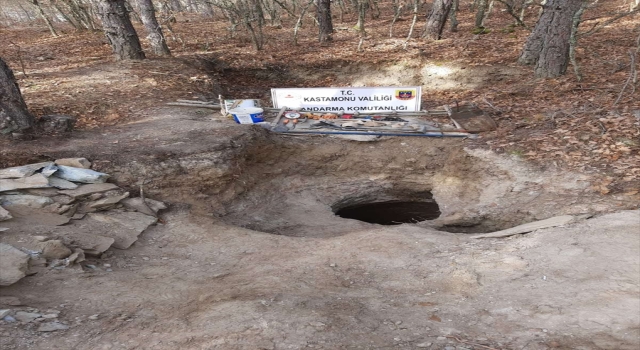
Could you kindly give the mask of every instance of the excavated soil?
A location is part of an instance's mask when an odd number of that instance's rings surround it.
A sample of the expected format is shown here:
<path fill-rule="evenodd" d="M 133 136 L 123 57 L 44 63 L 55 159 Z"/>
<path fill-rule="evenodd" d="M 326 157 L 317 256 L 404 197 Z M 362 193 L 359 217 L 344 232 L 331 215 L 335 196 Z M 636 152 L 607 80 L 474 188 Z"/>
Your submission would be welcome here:
<path fill-rule="evenodd" d="M 143 185 L 147 196 L 167 201 L 171 206 L 158 225 L 146 230 L 129 250 L 114 250 L 100 258 L 86 261 L 96 268 L 71 267 L 44 271 L 0 290 L 3 296 L 19 297 L 24 305 L 0 307 L 61 310 L 60 320 L 71 326 L 68 330 L 42 334 L 34 324 L 1 323 L 0 345 L 5 349 L 348 349 L 428 348 L 433 349 L 636 349 L 640 344 L 639 309 L 640 243 L 638 232 L 640 213 L 635 202 L 622 195 L 602 196 L 592 190 L 592 177 L 551 168 L 534 168 L 517 158 L 471 148 L 468 140 L 427 138 L 381 138 L 367 143 L 332 137 L 293 137 L 274 134 L 258 127 L 234 125 L 219 117 L 170 108 L 147 110 L 148 118 L 106 132 L 84 131 L 69 139 L 43 139 L 29 143 L 14 153 L 18 159 L 33 161 L 75 155 L 82 148 L 97 170 L 111 173 L 115 182 L 134 191 Z M 364 203 L 435 200 L 441 213 L 438 218 L 411 224 L 384 226 L 336 216 L 335 210 Z M 595 217 L 560 228 L 552 228 L 504 239 L 476 240 L 466 233 L 488 232 L 558 215 L 591 213 Z"/>

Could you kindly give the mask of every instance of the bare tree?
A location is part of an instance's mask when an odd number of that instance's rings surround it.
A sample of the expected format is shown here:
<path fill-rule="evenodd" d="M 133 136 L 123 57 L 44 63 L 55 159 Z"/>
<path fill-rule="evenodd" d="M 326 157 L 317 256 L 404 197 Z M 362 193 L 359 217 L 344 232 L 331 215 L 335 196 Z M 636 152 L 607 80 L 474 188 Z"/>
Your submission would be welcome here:
<path fill-rule="evenodd" d="M 430 39 L 437 40 L 441 39 L 441 36 L 452 6 L 453 0 L 435 0 L 435 1 L 431 10 L 427 17 L 427 23 L 425 29 L 424 37 Z"/>
<path fill-rule="evenodd" d="M 32 130 L 35 122 L 33 115 L 29 112 L 22 96 L 14 75 L 12 71 L 0 56 L 0 134 L 7 134 L 15 132 L 28 132 Z"/>
<path fill-rule="evenodd" d="M 40 16 L 44 21 L 49 29 L 52 35 L 52 36 L 57 37 L 58 35 L 50 19 L 48 18 L 38 0 L 31 0 L 31 2 L 37 9 Z"/>
<path fill-rule="evenodd" d="M 100 10 L 99 12 L 102 19 L 104 33 L 111 45 L 117 60 L 138 59 L 144 59 L 145 55 L 141 47 L 138 36 L 131 22 L 123 0 L 102 0 L 99 2 Z"/>
<path fill-rule="evenodd" d="M 331 41 L 332 39 L 333 27 L 331 13 L 331 7 L 330 9 L 331 1 L 329 0 L 318 0 L 317 5 L 318 12 L 319 32 L 319 41 L 322 42 Z"/>
<path fill-rule="evenodd" d="M 170 52 L 163 34 L 162 29 L 158 23 L 155 13 L 155 9 L 151 0 L 138 0 L 138 5 L 140 9 L 140 16 L 147 32 L 147 37 L 155 54 L 159 56 L 170 56 Z"/>
<path fill-rule="evenodd" d="M 543 11 L 540 18 L 536 24 L 525 45 L 519 59 L 519 63 L 527 65 L 535 65 L 535 77 L 556 77 L 565 73 L 569 63 L 570 43 L 572 28 L 575 18 L 576 13 L 580 10 L 583 4 L 583 0 L 548 0 L 543 6 Z"/>

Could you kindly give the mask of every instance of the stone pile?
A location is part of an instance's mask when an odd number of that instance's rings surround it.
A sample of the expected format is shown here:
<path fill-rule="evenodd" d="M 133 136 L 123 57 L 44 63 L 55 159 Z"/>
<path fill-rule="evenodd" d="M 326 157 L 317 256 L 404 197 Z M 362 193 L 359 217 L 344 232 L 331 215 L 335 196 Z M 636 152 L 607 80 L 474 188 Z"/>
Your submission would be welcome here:
<path fill-rule="evenodd" d="M 84 261 L 86 256 L 99 256 L 109 248 L 128 249 L 143 231 L 157 222 L 157 212 L 167 207 L 164 203 L 150 199 L 130 198 L 130 194 L 116 185 L 106 182 L 110 175 L 91 170 L 91 164 L 86 158 L 69 158 L 9 168 L 0 169 L 0 286 L 11 285 L 39 268 L 60 268 Z"/>

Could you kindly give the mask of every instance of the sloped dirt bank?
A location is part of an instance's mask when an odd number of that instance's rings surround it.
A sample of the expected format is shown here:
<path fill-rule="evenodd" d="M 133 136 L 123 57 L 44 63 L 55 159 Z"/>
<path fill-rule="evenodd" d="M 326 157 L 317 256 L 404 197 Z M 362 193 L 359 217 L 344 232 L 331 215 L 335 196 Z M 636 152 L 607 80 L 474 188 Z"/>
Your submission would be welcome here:
<path fill-rule="evenodd" d="M 100 133 L 80 133 L 75 139 L 28 144 L 14 154 L 40 159 L 68 156 L 80 150 L 118 183 L 134 190 L 142 183 L 147 194 L 173 204 L 159 225 L 146 230 L 128 250 L 111 250 L 109 254 L 87 261 L 93 268 L 48 269 L 0 290 L 2 297 L 20 298 L 22 305 L 0 305 L 1 310 L 59 310 L 59 319 L 70 329 L 39 333 L 37 323 L 0 323 L 0 346 L 4 349 L 259 349 L 390 349 L 515 349 L 635 349 L 638 345 L 638 307 L 640 242 L 637 235 L 640 219 L 638 210 L 604 214 L 638 204 L 620 196 L 598 196 L 588 176 L 531 167 L 520 160 L 466 147 L 466 140 L 393 138 L 370 142 L 358 142 L 326 137 L 294 138 L 271 134 L 259 128 L 246 128 L 202 116 L 188 115 L 174 109 L 157 109 L 148 120 Z M 415 224 L 382 226 L 336 217 L 333 210 L 343 205 L 372 200 L 424 198 L 430 192 L 443 212 L 438 219 Z M 475 240 L 467 234 L 441 231 L 483 232 L 560 214 L 588 212 L 597 217 L 562 228 L 547 229 L 507 239 Z"/>
<path fill-rule="evenodd" d="M 172 202 L 189 205 L 200 214 L 220 217 L 230 223 L 274 233 L 306 235 L 304 227 L 325 226 L 324 233 L 330 235 L 348 232 L 352 227 L 361 227 L 362 223 L 334 217 L 334 210 L 340 206 L 375 201 L 412 199 L 419 200 L 421 192 L 431 192 L 442 213 L 438 219 L 419 224 L 458 232 L 485 232 L 562 214 L 596 214 L 637 207 L 638 202 L 623 194 L 603 196 L 595 190 L 598 184 L 587 174 L 577 174 L 555 168 L 535 168 L 516 156 L 498 155 L 490 151 L 470 148 L 467 140 L 439 138 L 381 138 L 373 142 L 360 142 L 328 137 L 294 137 L 277 135 L 257 127 L 242 127 L 209 114 L 186 114 L 183 109 L 159 108 L 148 112 L 151 117 L 135 123 L 115 127 L 107 133 L 81 132 L 72 139 L 45 139 L 23 143 L 4 158 L 4 166 L 75 156 L 80 148 L 85 156 L 93 160 L 96 170 L 112 174 L 113 181 L 135 193 L 141 184 L 150 195 Z"/>

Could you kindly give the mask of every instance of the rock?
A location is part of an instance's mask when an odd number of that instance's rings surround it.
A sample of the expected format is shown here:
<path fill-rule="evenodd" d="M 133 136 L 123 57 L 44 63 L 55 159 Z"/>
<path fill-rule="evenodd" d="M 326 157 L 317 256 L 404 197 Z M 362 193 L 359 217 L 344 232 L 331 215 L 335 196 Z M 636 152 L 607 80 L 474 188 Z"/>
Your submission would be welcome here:
<path fill-rule="evenodd" d="M 82 249 L 85 254 L 90 255 L 100 255 L 112 246 L 115 240 L 113 238 L 95 234 L 81 233 L 77 232 L 73 233 L 69 232 L 64 234 L 65 244 L 68 239 L 70 245 Z"/>
<path fill-rule="evenodd" d="M 12 323 L 16 322 L 16 319 L 14 317 L 10 316 L 5 316 L 3 319 L 5 322 Z"/>
<path fill-rule="evenodd" d="M 46 266 L 46 259 L 42 257 L 37 258 L 39 257 L 30 256 L 29 265 L 30 269 L 31 267 Z"/>
<path fill-rule="evenodd" d="M 10 245 L 4 243 L 0 243 L 0 286 L 7 286 L 16 282 L 25 277 L 28 267 L 29 255 L 26 254 Z"/>
<path fill-rule="evenodd" d="M 48 165 L 41 170 L 41 174 L 48 178 L 52 175 L 57 171 L 58 171 L 58 167 L 56 165 L 52 164 L 50 165 Z"/>
<path fill-rule="evenodd" d="M 146 206 L 143 203 L 142 198 L 138 197 L 134 198 L 128 198 L 123 200 L 122 203 L 126 208 L 134 210 L 142 213 L 147 215 L 154 216 L 161 210 L 167 208 L 166 204 L 162 202 L 146 198 L 145 199 Z"/>
<path fill-rule="evenodd" d="M 99 314 L 94 314 L 96 315 L 92 315 L 87 318 L 90 320 L 97 320 L 99 318 Z"/>
<path fill-rule="evenodd" d="M 27 195 L 0 195 L 0 204 L 6 206 L 14 206 L 16 205 L 29 207 L 34 208 L 42 208 L 45 206 L 53 203 L 53 200 L 48 197 L 41 196 Z"/>
<path fill-rule="evenodd" d="M 65 190 L 68 189 L 75 189 L 79 187 L 78 185 L 74 183 L 58 177 L 56 176 L 51 176 L 47 179 L 49 179 L 49 185 L 56 188 Z"/>
<path fill-rule="evenodd" d="M 65 217 L 66 216 L 70 218 L 75 213 L 65 214 L 66 213 L 73 208 L 77 206 L 74 205 L 61 205 L 59 209 L 56 212 L 56 213 L 62 215 L 63 213 Z"/>
<path fill-rule="evenodd" d="M 62 158 L 64 159 L 59 159 L 55 160 L 55 164 L 57 165 L 61 165 L 66 166 L 79 168 L 90 169 L 92 163 L 85 158 Z"/>
<path fill-rule="evenodd" d="M 71 190 L 63 190 L 58 193 L 69 196 L 75 199 L 81 197 L 87 196 L 96 193 L 100 193 L 105 192 L 119 188 L 116 185 L 111 183 L 101 183 L 99 184 L 92 184 L 80 185 L 77 189 Z"/>
<path fill-rule="evenodd" d="M 40 188 L 44 188 L 49 187 L 49 182 L 47 178 L 42 174 L 35 174 L 28 177 L 21 178 L 15 179 L 0 179 L 0 192 L 10 191 L 19 189 Z"/>
<path fill-rule="evenodd" d="M 0 232 L 3 232 L 9 230 L 9 228 L 1 227 L 0 228 Z"/>
<path fill-rule="evenodd" d="M 520 225 L 507 229 L 490 233 L 472 236 L 470 237 L 475 239 L 482 238 L 499 238 L 511 236 L 513 235 L 526 233 L 541 229 L 571 224 L 590 217 L 590 215 L 579 215 L 575 216 L 569 215 L 564 215 L 560 216 L 552 217 L 544 220 L 536 221 Z"/>
<path fill-rule="evenodd" d="M 88 208 L 90 209 L 99 210 L 104 210 L 108 209 L 112 207 L 119 202 L 129 196 L 129 192 L 125 192 L 124 194 L 116 196 L 110 196 L 96 201 L 88 204 Z"/>
<path fill-rule="evenodd" d="M 41 209 L 49 213 L 58 213 L 61 207 L 61 204 L 57 203 L 54 202 L 54 203 L 47 205 Z"/>
<path fill-rule="evenodd" d="M 13 218 L 12 216 L 7 210 L 0 206 L 0 221 L 4 221 Z"/>
<path fill-rule="evenodd" d="M 0 309 L 0 319 L 2 319 L 9 315 L 11 313 L 11 309 Z"/>
<path fill-rule="evenodd" d="M 65 263 L 67 266 L 71 265 L 75 263 L 79 263 L 85 261 L 85 255 L 83 250 L 79 248 L 75 248 L 73 254 L 72 254 L 67 258 Z"/>
<path fill-rule="evenodd" d="M 51 204 L 44 207 L 43 209 L 49 213 L 62 214 L 66 212 L 72 208 L 72 206 L 70 205 L 62 205 L 59 203 L 55 202 Z M 66 215 L 69 216 L 73 216 L 71 215 Z"/>
<path fill-rule="evenodd" d="M 153 211 L 157 213 L 158 212 L 161 210 L 167 209 L 169 207 L 163 202 L 148 198 L 144 198 L 146 203 Z"/>
<path fill-rule="evenodd" d="M 78 208 L 80 206 L 77 204 L 72 204 L 68 210 L 64 212 L 64 214 L 63 215 L 71 219 L 71 218 L 75 216 Z"/>
<path fill-rule="evenodd" d="M 91 201 L 95 201 L 100 199 L 103 198 L 104 195 L 101 193 L 95 193 L 88 196 L 87 199 Z"/>
<path fill-rule="evenodd" d="M 102 230 L 101 234 L 110 237 L 112 237 L 115 241 L 112 246 L 119 249 L 127 249 L 136 241 L 138 236 L 149 226 L 157 222 L 157 218 L 136 212 L 110 212 L 106 213 L 94 213 L 88 214 L 89 218 L 97 222 L 102 224 Z"/>
<path fill-rule="evenodd" d="M 79 220 L 83 219 L 86 215 L 86 213 L 80 213 L 72 215 L 71 219 L 74 220 Z"/>
<path fill-rule="evenodd" d="M 20 205 L 13 205 L 8 207 L 14 219 L 12 221 L 8 221 L 7 224 L 11 223 L 13 226 L 30 225 L 58 226 L 63 225 L 70 221 L 69 217 L 57 214 L 45 212 L 44 210 Z"/>
<path fill-rule="evenodd" d="M 54 114 L 50 115 L 46 115 L 42 116 L 36 120 L 36 127 L 42 132 L 49 134 L 55 134 L 62 133 L 71 132 L 75 124 L 76 120 L 73 116 L 58 114 Z"/>
<path fill-rule="evenodd" d="M 110 175 L 98 172 L 88 169 L 78 168 L 60 165 L 58 171 L 54 174 L 58 177 L 68 181 L 84 183 L 105 183 L 109 176 Z"/>
<path fill-rule="evenodd" d="M 43 319 L 54 319 L 58 317 L 58 314 L 53 313 L 51 314 L 45 314 L 40 317 Z"/>
<path fill-rule="evenodd" d="M 0 169 L 0 179 L 14 179 L 28 177 L 32 175 L 37 171 L 45 167 L 53 164 L 53 162 L 41 162 L 43 163 L 38 163 L 21 166 L 2 169 Z"/>
<path fill-rule="evenodd" d="M 51 240 L 44 242 L 40 243 L 40 247 L 42 250 L 42 256 L 46 259 L 63 259 L 71 255 L 72 251 L 67 247 L 59 240 Z"/>
<path fill-rule="evenodd" d="M 16 194 L 26 194 L 38 196 L 51 197 L 58 195 L 58 189 L 54 188 L 39 188 L 35 189 L 31 189 L 23 190 L 21 192 Z"/>
<path fill-rule="evenodd" d="M 433 344 L 431 343 L 420 343 L 415 345 L 417 346 L 415 347 L 420 348 L 427 348 L 431 346 Z"/>
<path fill-rule="evenodd" d="M 42 315 L 38 313 L 35 313 L 23 311 L 19 311 L 15 313 L 15 319 L 21 322 L 26 323 L 32 322 L 38 318 L 40 318 Z"/>
<path fill-rule="evenodd" d="M 65 195 L 60 195 L 60 194 L 55 196 L 49 197 L 54 201 L 61 204 L 66 205 L 73 203 L 75 200 L 75 199 L 69 196 Z"/>
<path fill-rule="evenodd" d="M 59 330 L 64 330 L 69 329 L 69 326 L 68 326 L 56 321 L 52 322 L 49 322 L 41 324 L 38 328 L 37 331 L 42 332 L 51 332 Z"/>
<path fill-rule="evenodd" d="M 11 296 L 0 296 L 0 305 L 17 306 L 23 305 L 19 298 Z"/>

